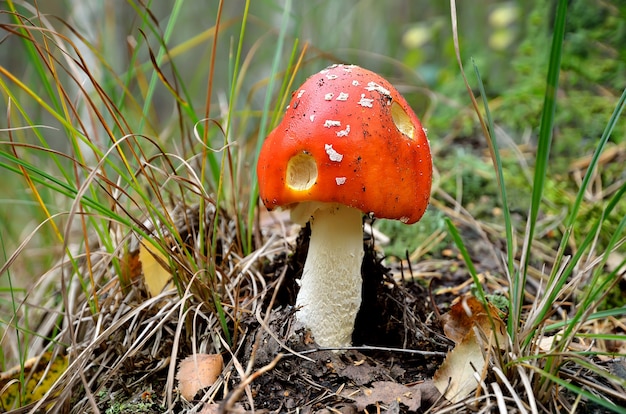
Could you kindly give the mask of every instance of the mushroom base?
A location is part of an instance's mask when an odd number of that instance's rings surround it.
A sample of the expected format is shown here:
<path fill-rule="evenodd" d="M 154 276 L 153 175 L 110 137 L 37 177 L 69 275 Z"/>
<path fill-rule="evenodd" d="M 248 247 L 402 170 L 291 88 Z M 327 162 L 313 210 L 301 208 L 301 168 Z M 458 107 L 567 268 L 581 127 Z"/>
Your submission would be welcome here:
<path fill-rule="evenodd" d="M 361 293 L 362 289 L 361 268 L 364 253 L 363 246 L 362 212 L 356 209 L 336 204 L 324 204 L 311 214 L 311 234 L 308 252 L 304 267 L 300 290 L 296 302 L 297 311 L 296 318 L 310 329 L 315 340 L 321 347 L 341 347 L 350 345 L 355 319 L 361 303 Z"/>

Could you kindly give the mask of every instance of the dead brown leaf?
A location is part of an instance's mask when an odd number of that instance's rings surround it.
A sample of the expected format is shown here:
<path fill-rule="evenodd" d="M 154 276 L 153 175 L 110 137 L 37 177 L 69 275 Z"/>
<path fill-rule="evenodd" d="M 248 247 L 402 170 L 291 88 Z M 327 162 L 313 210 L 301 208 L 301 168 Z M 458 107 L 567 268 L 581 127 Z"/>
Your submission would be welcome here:
<path fill-rule="evenodd" d="M 200 389 L 213 385 L 221 373 L 223 366 L 223 357 L 219 354 L 196 354 L 189 356 L 180 362 L 177 374 L 177 379 L 179 383 L 178 387 L 181 394 L 187 401 L 191 401 Z"/>
<path fill-rule="evenodd" d="M 388 381 L 379 381 L 371 383 L 371 388 L 362 388 L 355 394 L 344 391 L 343 396 L 354 401 L 358 411 L 363 411 L 368 405 L 374 405 L 378 403 L 387 404 L 398 402 L 407 406 L 409 411 L 416 411 L 421 407 L 422 401 L 422 393 L 420 385 L 407 386 L 402 384 Z"/>
<path fill-rule="evenodd" d="M 476 326 L 485 333 L 492 332 L 492 327 L 491 320 L 493 320 L 494 326 L 499 342 L 503 342 L 506 337 L 505 325 L 499 316 L 499 310 L 494 306 L 489 303 L 486 311 L 478 299 L 473 296 L 467 296 L 462 298 L 451 306 L 450 310 L 446 314 L 442 315 L 441 320 L 445 335 L 456 343 L 461 342 Z"/>
<path fill-rule="evenodd" d="M 376 379 L 381 379 L 381 375 L 383 375 L 383 371 L 380 366 L 370 364 L 367 361 L 359 364 L 355 363 L 340 367 L 337 368 L 336 372 L 343 377 L 347 378 L 357 385 L 364 385 L 370 383 Z"/>

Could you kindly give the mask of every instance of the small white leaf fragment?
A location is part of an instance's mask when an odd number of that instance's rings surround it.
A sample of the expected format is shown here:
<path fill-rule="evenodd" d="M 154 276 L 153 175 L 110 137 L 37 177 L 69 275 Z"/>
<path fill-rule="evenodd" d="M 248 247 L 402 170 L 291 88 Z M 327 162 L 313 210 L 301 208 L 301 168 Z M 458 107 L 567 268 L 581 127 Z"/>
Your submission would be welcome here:
<path fill-rule="evenodd" d="M 343 130 L 337 132 L 337 137 L 344 137 L 348 135 L 350 131 L 350 125 L 346 125 L 346 128 Z"/>
<path fill-rule="evenodd" d="M 337 185 L 341 185 L 345 184 L 345 183 L 347 179 L 346 177 L 336 177 L 335 180 Z"/>
<path fill-rule="evenodd" d="M 325 94 L 325 95 L 324 99 L 328 101 L 332 100 L 333 96 L 334 98 L 334 93 L 330 92 L 332 93 L 329 93 Z"/>
<path fill-rule="evenodd" d="M 338 153 L 335 149 L 334 151 L 332 144 L 325 144 L 325 150 L 328 155 L 330 160 L 335 162 L 339 162 L 343 160 L 343 155 Z"/>
<path fill-rule="evenodd" d="M 347 93 L 341 92 L 337 98 L 336 99 L 336 100 L 341 101 L 347 101 L 349 94 Z"/>
<path fill-rule="evenodd" d="M 365 94 L 361 94 L 361 98 L 358 103 L 360 105 L 364 107 L 367 107 L 372 108 L 374 99 L 367 98 L 366 99 Z"/>
<path fill-rule="evenodd" d="M 330 128 L 331 127 L 339 127 L 341 126 L 341 122 L 336 120 L 325 120 L 324 125 L 324 127 Z"/>

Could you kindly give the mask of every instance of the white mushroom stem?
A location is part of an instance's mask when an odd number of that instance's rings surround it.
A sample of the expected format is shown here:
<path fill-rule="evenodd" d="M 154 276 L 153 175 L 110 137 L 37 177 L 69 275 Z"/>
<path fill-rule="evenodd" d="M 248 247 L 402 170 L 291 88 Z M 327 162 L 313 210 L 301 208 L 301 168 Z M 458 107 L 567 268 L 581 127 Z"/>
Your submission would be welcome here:
<path fill-rule="evenodd" d="M 315 204 L 318 208 L 310 215 L 311 233 L 309 248 L 303 272 L 300 289 L 296 302 L 297 311 L 296 318 L 310 329 L 315 340 L 320 346 L 329 347 L 350 346 L 356 315 L 360 307 L 362 286 L 361 267 L 363 256 L 363 241 L 362 212 L 356 209 L 337 204 Z"/>

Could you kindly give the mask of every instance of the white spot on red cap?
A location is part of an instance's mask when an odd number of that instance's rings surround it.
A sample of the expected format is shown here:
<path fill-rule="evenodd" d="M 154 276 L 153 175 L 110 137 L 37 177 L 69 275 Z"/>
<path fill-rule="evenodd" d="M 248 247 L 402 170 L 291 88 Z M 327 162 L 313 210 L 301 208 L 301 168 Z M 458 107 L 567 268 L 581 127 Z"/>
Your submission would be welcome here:
<path fill-rule="evenodd" d="M 337 75 L 333 74 L 328 74 L 326 75 L 327 79 L 332 80 L 337 79 L 338 77 Z"/>
<path fill-rule="evenodd" d="M 337 137 L 344 137 L 348 135 L 350 131 L 350 125 L 346 125 L 346 128 L 343 130 L 337 132 Z"/>
<path fill-rule="evenodd" d="M 358 80 L 353 80 L 352 83 L 353 86 L 359 86 L 360 84 Z"/>
<path fill-rule="evenodd" d="M 339 66 L 341 66 L 337 64 L 333 64 L 320 71 L 321 74 L 325 74 L 329 72 L 330 70 Z"/>
<path fill-rule="evenodd" d="M 314 122 L 315 116 L 315 114 L 311 114 L 313 115 L 309 115 L 311 116 L 309 117 L 311 122 Z"/>
<path fill-rule="evenodd" d="M 329 93 L 325 94 L 324 99 L 328 101 L 332 100 L 333 96 L 334 98 L 334 93 L 330 92 L 332 93 Z"/>
<path fill-rule="evenodd" d="M 297 97 L 298 99 L 302 97 L 302 95 L 307 91 L 303 89 L 299 91 L 297 95 Z"/>
<path fill-rule="evenodd" d="M 341 121 L 333 120 L 325 120 L 324 125 L 324 127 L 330 128 L 331 127 L 340 127 L 341 125 Z"/>
<path fill-rule="evenodd" d="M 382 86 L 376 83 L 377 82 L 370 81 L 372 82 L 368 82 L 368 86 L 364 88 L 369 91 L 377 91 L 382 94 L 388 96 L 390 96 L 390 91 Z"/>
<path fill-rule="evenodd" d="M 341 92 L 337 98 L 336 99 L 336 100 L 341 101 L 347 101 L 349 94 L 347 93 Z"/>
<path fill-rule="evenodd" d="M 345 183 L 347 179 L 346 177 L 336 177 L 335 180 L 337 185 L 341 185 L 345 184 Z"/>
<path fill-rule="evenodd" d="M 325 151 L 328 155 L 330 160 L 336 162 L 341 162 L 343 158 L 343 155 L 338 153 L 337 151 L 333 149 L 332 144 L 325 144 Z"/>
<path fill-rule="evenodd" d="M 366 99 L 365 94 L 361 94 L 361 98 L 358 103 L 360 105 L 364 107 L 367 107 L 372 108 L 374 99 L 367 98 Z"/>

